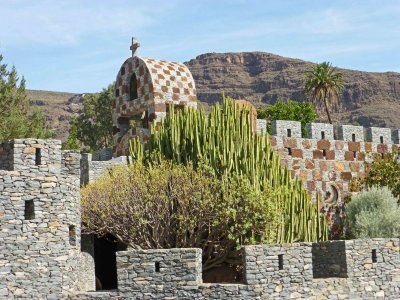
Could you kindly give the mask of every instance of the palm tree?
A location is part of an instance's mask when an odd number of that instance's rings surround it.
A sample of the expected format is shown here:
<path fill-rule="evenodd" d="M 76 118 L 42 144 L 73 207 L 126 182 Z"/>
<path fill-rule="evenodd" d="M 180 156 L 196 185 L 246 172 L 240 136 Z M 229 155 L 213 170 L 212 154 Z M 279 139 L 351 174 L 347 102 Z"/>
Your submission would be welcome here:
<path fill-rule="evenodd" d="M 324 106 L 330 125 L 332 122 L 329 110 L 333 108 L 338 108 L 339 104 L 340 93 L 344 86 L 344 82 L 341 73 L 336 71 L 336 67 L 332 67 L 332 64 L 328 62 L 323 62 L 314 66 L 306 73 L 305 90 L 310 95 L 312 103 L 321 111 Z"/>

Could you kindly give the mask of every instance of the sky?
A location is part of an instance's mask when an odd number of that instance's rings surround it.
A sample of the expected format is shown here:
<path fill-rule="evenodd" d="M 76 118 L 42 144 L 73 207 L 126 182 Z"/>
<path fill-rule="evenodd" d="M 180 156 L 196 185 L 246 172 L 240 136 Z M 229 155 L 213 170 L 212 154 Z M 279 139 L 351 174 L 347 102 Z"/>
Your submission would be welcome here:
<path fill-rule="evenodd" d="M 19 74 L 25 76 L 27 88 L 78 93 L 99 91 L 114 81 L 121 64 L 132 54 L 129 49 L 132 35 L 142 44 L 138 51 L 139 56 L 182 62 L 190 60 L 203 53 L 220 52 L 264 51 L 284 56 L 316 62 L 328 61 L 342 68 L 381 72 L 392 71 L 400 72 L 400 0 L 313 0 L 159 0 L 33 0 L 0 0 L 0 52 L 3 56 L 3 62 L 16 67 Z"/>

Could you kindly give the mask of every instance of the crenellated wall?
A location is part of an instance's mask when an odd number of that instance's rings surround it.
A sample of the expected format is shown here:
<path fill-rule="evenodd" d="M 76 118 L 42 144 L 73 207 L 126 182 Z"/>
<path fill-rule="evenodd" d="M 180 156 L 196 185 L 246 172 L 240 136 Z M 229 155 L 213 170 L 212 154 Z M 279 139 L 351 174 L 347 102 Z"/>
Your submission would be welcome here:
<path fill-rule="evenodd" d="M 131 250 L 117 253 L 118 281 L 118 290 L 105 293 L 80 293 L 71 295 L 69 299 L 301 299 L 397 299 L 400 293 L 399 250 L 399 239 L 373 239 L 367 240 L 333 241 L 322 243 L 298 243 L 294 244 L 246 246 L 242 248 L 245 279 L 244 284 L 204 284 L 201 280 L 201 250 L 195 249 Z"/>
<path fill-rule="evenodd" d="M 360 126 L 343 125 L 334 127 L 330 124 L 315 123 L 307 124 L 307 138 L 302 138 L 301 123 L 296 121 L 273 121 L 272 126 L 272 134 L 270 138 L 271 143 L 280 156 L 282 165 L 287 167 L 291 172 L 293 179 L 298 178 L 302 180 L 305 188 L 309 191 L 313 201 L 316 202 L 317 194 L 321 195 L 320 205 L 322 210 L 328 217 L 331 236 L 333 237 L 341 234 L 343 229 L 342 220 L 344 199 L 359 191 L 354 179 L 365 177 L 365 162 L 371 162 L 376 154 L 384 157 L 386 153 L 399 150 L 398 138 L 400 131 L 387 128 L 364 128 Z M 257 121 L 259 133 L 266 130 L 266 122 Z"/>

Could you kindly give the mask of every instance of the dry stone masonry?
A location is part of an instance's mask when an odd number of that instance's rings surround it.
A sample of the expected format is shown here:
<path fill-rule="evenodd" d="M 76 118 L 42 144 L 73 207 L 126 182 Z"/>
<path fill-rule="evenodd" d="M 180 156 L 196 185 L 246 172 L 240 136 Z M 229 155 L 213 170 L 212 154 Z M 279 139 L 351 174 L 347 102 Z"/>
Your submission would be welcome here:
<path fill-rule="evenodd" d="M 135 135 L 146 143 L 151 121 L 159 122 L 168 112 L 171 103 L 177 109 L 197 106 L 196 90 L 192 75 L 184 64 L 139 57 L 135 54 L 140 43 L 132 39 L 132 56 L 123 63 L 117 75 L 115 97 L 113 104 L 113 150 L 106 149 L 93 155 L 61 150 L 61 142 L 56 140 L 20 139 L 0 143 L 0 299 L 301 299 L 400 299 L 399 239 L 379 239 L 250 246 L 243 247 L 243 262 L 244 282 L 240 284 L 206 284 L 202 282 L 201 249 L 190 249 L 129 250 L 117 252 L 118 289 L 95 292 L 95 243 L 92 236 L 81 235 L 80 200 L 80 187 L 108 173 L 115 166 L 127 165 L 129 140 Z M 318 194 L 322 196 L 320 206 L 331 221 L 331 233 L 339 230 L 344 197 L 357 191 L 353 185 L 353 178 L 365 176 L 365 162 L 371 161 L 373 155 L 384 155 L 399 148 L 400 131 L 383 128 L 368 128 L 346 125 L 335 127 L 329 124 L 312 123 L 307 125 L 307 138 L 303 137 L 299 121 L 273 121 L 270 141 L 280 156 L 282 165 L 291 170 L 292 178 L 300 178 L 315 202 Z M 252 110 L 253 127 L 259 133 L 266 133 L 267 125 L 266 120 L 258 120 Z"/>
<path fill-rule="evenodd" d="M 1 163 L 0 175 L 0 299 L 7 299 L 19 298 L 24 299 L 58 299 L 60 294 L 76 290 L 78 282 L 80 251 L 80 155 L 72 151 L 61 151 L 61 142 L 57 140 L 26 139 L 9 141 L 1 144 L 0 153 L 0 161 L 9 163 Z"/>
<path fill-rule="evenodd" d="M 333 241 L 322 243 L 300 243 L 292 244 L 247 246 L 242 249 L 245 279 L 244 284 L 203 284 L 201 278 L 201 251 L 197 249 L 130 250 L 117 253 L 118 279 L 118 290 L 105 293 L 80 293 L 71 295 L 69 299 L 301 299 L 398 299 L 400 293 L 399 252 L 399 239 L 374 239 L 367 240 Z"/>

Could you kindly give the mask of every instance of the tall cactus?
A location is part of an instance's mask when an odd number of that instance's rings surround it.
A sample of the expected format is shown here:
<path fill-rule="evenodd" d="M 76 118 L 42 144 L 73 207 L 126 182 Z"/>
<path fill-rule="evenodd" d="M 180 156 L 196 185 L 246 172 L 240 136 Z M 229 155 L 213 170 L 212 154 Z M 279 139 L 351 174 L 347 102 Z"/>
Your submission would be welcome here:
<path fill-rule="evenodd" d="M 196 166 L 200 161 L 205 162 L 214 169 L 218 176 L 229 176 L 235 174 L 248 177 L 254 188 L 260 190 L 273 189 L 279 192 L 275 203 L 281 208 L 280 224 L 275 235 L 277 243 L 288 243 L 298 241 L 318 241 L 327 239 L 327 229 L 325 217 L 320 216 L 318 207 L 313 205 L 307 192 L 299 180 L 292 181 L 289 170 L 281 166 L 279 157 L 271 146 L 268 134 L 257 135 L 253 133 L 250 113 L 248 109 L 240 109 L 229 97 L 223 97 L 222 108 L 217 103 L 212 109 L 208 117 L 204 110 L 184 109 L 175 112 L 173 106 L 170 107 L 170 114 L 157 126 L 152 126 L 149 141 L 144 148 L 137 139 L 131 144 L 131 154 L 134 160 L 140 160 L 150 162 L 166 159 L 185 164 L 191 162 Z"/>

